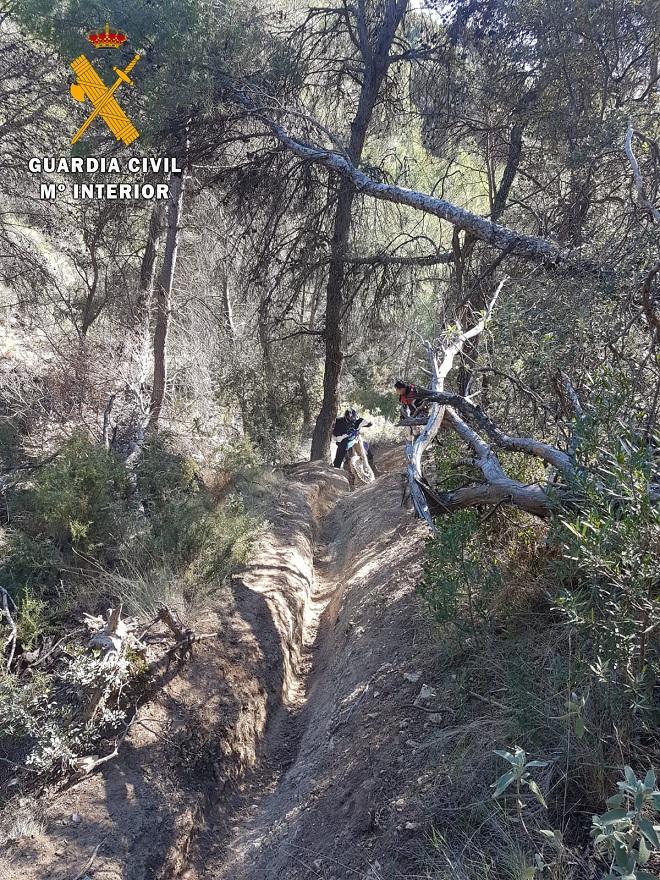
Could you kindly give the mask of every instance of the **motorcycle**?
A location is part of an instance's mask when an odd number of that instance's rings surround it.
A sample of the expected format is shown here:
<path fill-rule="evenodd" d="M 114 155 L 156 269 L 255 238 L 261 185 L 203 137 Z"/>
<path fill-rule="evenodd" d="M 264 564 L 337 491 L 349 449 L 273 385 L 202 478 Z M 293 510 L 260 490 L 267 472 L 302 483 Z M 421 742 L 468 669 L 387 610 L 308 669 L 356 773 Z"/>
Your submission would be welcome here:
<path fill-rule="evenodd" d="M 344 467 L 347 472 L 351 489 L 355 488 L 355 483 L 369 484 L 375 480 L 375 476 L 369 462 L 369 451 L 368 444 L 361 438 L 359 427 L 350 432 L 348 436 L 346 454 L 344 462 Z"/>
<path fill-rule="evenodd" d="M 412 418 L 423 418 L 428 419 L 430 413 L 428 401 L 424 401 L 416 407 L 412 405 L 402 405 L 400 408 L 400 420 Z M 416 425 L 414 426 L 409 426 L 407 431 L 409 439 L 413 441 L 423 432 L 424 425 Z"/>

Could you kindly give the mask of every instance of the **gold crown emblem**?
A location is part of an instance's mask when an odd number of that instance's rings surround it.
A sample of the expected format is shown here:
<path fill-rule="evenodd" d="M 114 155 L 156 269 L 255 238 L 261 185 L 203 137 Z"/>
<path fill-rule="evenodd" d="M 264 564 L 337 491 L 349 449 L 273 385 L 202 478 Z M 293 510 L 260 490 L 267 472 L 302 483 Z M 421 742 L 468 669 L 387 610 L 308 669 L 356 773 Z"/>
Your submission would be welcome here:
<path fill-rule="evenodd" d="M 126 35 L 121 32 L 112 32 L 108 23 L 106 21 L 105 30 L 94 33 L 89 33 L 87 39 L 95 48 L 109 48 L 116 49 L 121 47 L 126 40 Z"/>

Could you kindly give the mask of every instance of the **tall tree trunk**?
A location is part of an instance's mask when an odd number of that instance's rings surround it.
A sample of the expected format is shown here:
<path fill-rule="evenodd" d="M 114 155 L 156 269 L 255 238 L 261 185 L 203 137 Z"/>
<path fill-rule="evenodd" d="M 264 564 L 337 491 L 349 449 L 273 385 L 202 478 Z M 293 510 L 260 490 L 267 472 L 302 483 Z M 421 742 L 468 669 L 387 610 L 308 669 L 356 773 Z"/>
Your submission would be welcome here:
<path fill-rule="evenodd" d="M 322 405 L 312 434 L 311 459 L 328 459 L 330 450 L 330 439 L 339 404 L 339 382 L 342 364 L 342 336 L 341 319 L 344 300 L 343 289 L 345 265 L 344 258 L 349 237 L 353 203 L 355 192 L 353 185 L 343 178 L 339 185 L 339 193 L 331 249 L 331 257 L 326 295 L 325 325 L 324 329 L 325 357 Z"/>
<path fill-rule="evenodd" d="M 157 257 L 160 243 L 165 212 L 163 201 L 156 201 L 153 206 L 150 217 L 147 239 L 140 269 L 139 287 L 135 315 L 135 326 L 140 334 L 145 325 L 149 323 Z"/>
<path fill-rule="evenodd" d="M 324 336 L 325 346 L 325 361 L 322 404 L 312 436 L 311 460 L 329 458 L 332 427 L 337 414 L 339 402 L 339 382 L 342 365 L 342 321 L 344 306 L 345 257 L 349 239 L 355 190 L 354 184 L 347 178 L 342 178 L 339 184 L 337 204 L 334 222 L 326 296 L 326 306 Z M 373 45 L 368 45 L 367 27 L 359 27 L 358 31 L 364 34 L 361 47 L 364 69 L 358 105 L 351 127 L 348 155 L 353 164 L 359 164 L 379 91 L 388 68 L 390 48 L 407 6 L 407 0 L 389 0 L 384 10 L 382 22 Z M 358 17 L 364 13 L 364 4 L 358 4 Z"/>
<path fill-rule="evenodd" d="M 219 267 L 220 301 L 220 305 L 223 323 L 233 342 L 235 339 L 235 328 L 233 314 L 233 310 L 230 293 L 228 258 L 224 257 Z"/>
<path fill-rule="evenodd" d="M 312 423 L 313 419 L 309 391 L 307 386 L 307 382 L 304 369 L 301 368 L 298 375 L 298 386 L 300 397 L 301 408 L 303 416 L 302 436 L 305 438 L 309 435 L 312 429 Z"/>
<path fill-rule="evenodd" d="M 165 395 L 167 376 L 167 343 L 171 305 L 171 298 L 179 240 L 180 225 L 185 185 L 185 171 L 171 174 L 170 181 L 170 197 L 167 213 L 167 229 L 163 262 L 155 288 L 156 302 L 156 318 L 154 332 L 153 375 L 149 420 L 147 430 L 156 433 Z"/>
<path fill-rule="evenodd" d="M 153 206 L 150 217 L 148 233 L 140 269 L 139 286 L 134 321 L 134 335 L 132 356 L 136 363 L 135 378 L 140 386 L 146 380 L 148 366 L 150 335 L 150 326 L 156 266 L 163 228 L 165 213 L 165 204 L 161 201 L 156 201 Z"/>

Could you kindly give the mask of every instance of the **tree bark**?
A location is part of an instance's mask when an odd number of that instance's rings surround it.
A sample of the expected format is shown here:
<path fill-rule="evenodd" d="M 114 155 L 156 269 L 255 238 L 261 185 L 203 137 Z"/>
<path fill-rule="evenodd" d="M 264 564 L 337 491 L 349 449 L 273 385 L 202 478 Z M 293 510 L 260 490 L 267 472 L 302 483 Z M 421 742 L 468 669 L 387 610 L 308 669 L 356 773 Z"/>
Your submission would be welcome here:
<path fill-rule="evenodd" d="M 219 267 L 220 298 L 220 304 L 223 323 L 232 341 L 235 341 L 235 329 L 232 304 L 230 294 L 229 274 L 228 261 L 226 256 Z"/>
<path fill-rule="evenodd" d="M 324 335 L 325 347 L 325 360 L 322 404 L 313 432 L 311 450 L 311 460 L 329 458 L 332 427 L 337 415 L 339 403 L 339 382 L 342 365 L 342 320 L 345 300 L 344 295 L 345 267 L 356 187 L 350 176 L 342 176 L 339 185 L 331 245 L 330 262 L 326 295 L 326 306 Z M 363 76 L 357 110 L 351 125 L 351 133 L 347 154 L 353 167 L 359 165 L 372 115 L 382 83 L 387 71 L 391 46 L 406 9 L 408 0 L 389 0 L 384 12 L 383 19 L 374 46 L 370 45 L 365 23 L 362 17 L 363 7 L 357 12 L 363 65 Z"/>
<path fill-rule="evenodd" d="M 151 310 L 156 264 L 159 249 L 164 217 L 164 206 L 162 201 L 156 201 L 153 206 L 150 217 L 148 233 L 140 268 L 139 285 L 135 316 L 135 325 L 140 334 L 144 327 L 148 327 Z"/>
<path fill-rule="evenodd" d="M 134 349 L 131 355 L 136 361 L 136 380 L 139 386 L 145 381 L 148 366 L 150 327 L 156 269 L 156 264 L 160 247 L 165 212 L 163 202 L 155 202 L 151 212 L 147 237 L 140 268 L 139 286 L 134 321 Z"/>
<path fill-rule="evenodd" d="M 153 378 L 150 407 L 150 414 L 147 428 L 148 432 L 156 432 L 165 394 L 167 378 L 167 344 L 171 306 L 171 297 L 178 250 L 180 225 L 185 186 L 185 171 L 171 174 L 170 181 L 170 197 L 167 213 L 167 229 L 163 262 L 156 286 L 156 319 L 154 331 Z"/>

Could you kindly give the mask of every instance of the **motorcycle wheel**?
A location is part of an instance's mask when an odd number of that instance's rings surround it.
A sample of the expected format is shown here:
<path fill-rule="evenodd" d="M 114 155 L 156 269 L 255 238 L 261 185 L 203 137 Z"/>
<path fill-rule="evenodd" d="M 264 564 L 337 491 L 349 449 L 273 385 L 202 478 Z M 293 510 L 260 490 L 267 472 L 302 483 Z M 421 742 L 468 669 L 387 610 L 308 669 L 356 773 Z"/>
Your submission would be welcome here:
<path fill-rule="evenodd" d="M 358 454 L 356 453 L 351 455 L 347 462 L 347 468 L 354 480 L 366 485 L 374 481 L 375 477 L 370 467 L 366 467 Z"/>

